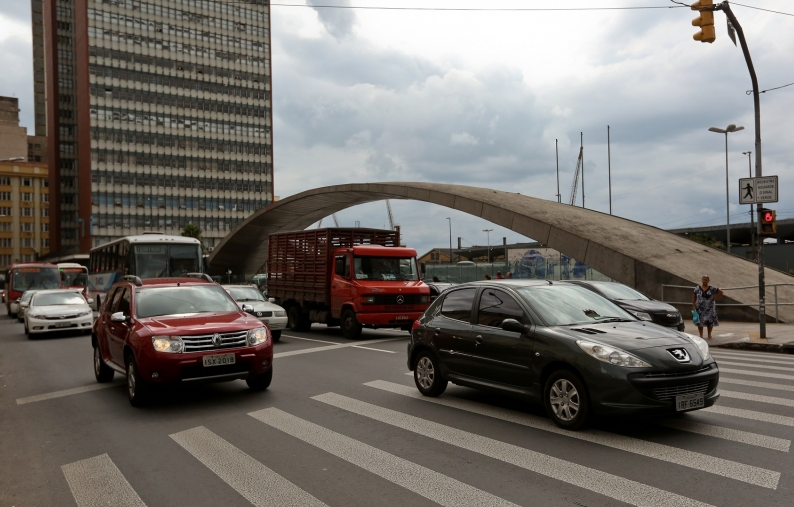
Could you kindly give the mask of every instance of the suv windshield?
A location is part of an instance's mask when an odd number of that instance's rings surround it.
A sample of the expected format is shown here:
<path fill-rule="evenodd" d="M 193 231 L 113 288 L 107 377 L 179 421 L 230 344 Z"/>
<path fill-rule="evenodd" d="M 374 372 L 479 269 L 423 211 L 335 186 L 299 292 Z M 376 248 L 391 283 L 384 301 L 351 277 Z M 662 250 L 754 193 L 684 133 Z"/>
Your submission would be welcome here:
<path fill-rule="evenodd" d="M 604 298 L 584 288 L 570 285 L 550 285 L 544 286 L 527 287 L 518 289 L 519 294 L 523 297 L 549 326 L 561 326 L 602 322 L 612 319 L 631 320 L 637 320 L 621 308 Z"/>
<path fill-rule="evenodd" d="M 416 270 L 415 258 L 381 257 L 354 257 L 354 275 L 356 280 L 385 280 L 414 281 L 419 279 Z"/>
<path fill-rule="evenodd" d="M 620 300 L 642 300 L 647 301 L 649 298 L 629 287 L 618 283 L 596 283 L 592 285 L 607 297 L 611 299 Z"/>
<path fill-rule="evenodd" d="M 228 291 L 235 300 L 239 302 L 254 301 L 264 301 L 264 298 L 260 292 L 256 288 L 250 287 L 227 287 Z"/>
<path fill-rule="evenodd" d="M 86 305 L 86 300 L 80 295 L 79 295 L 74 292 L 65 292 L 63 293 L 48 293 L 36 295 L 31 304 L 33 306 L 67 305 Z"/>
<path fill-rule="evenodd" d="M 153 287 L 136 290 L 136 315 L 140 318 L 168 315 L 219 312 L 228 312 L 239 311 L 238 307 L 220 286 L 207 284 L 199 286 L 167 287 Z"/>

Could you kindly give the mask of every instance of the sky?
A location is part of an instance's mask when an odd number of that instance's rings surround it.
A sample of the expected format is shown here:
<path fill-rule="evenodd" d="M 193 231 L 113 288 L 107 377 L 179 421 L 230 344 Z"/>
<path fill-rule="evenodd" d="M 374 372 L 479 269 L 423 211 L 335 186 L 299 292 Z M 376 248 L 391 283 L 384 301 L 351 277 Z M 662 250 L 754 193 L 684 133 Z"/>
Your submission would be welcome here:
<path fill-rule="evenodd" d="M 559 183 L 563 202 L 569 202 L 581 135 L 584 147 L 585 206 L 608 214 L 610 165 L 614 215 L 664 228 L 726 224 L 725 136 L 707 131 L 708 127 L 745 126 L 745 130 L 729 135 L 729 190 L 731 223 L 749 221 L 749 206 L 738 204 L 738 179 L 749 174 L 747 151 L 754 151 L 754 117 L 750 79 L 742 53 L 728 38 L 724 13 L 715 13 L 717 40 L 712 44 L 693 41 L 695 12 L 663 0 L 278 0 L 271 8 L 273 92 L 274 189 L 281 198 L 321 186 L 358 182 L 403 181 L 454 183 L 502 190 L 557 201 L 555 142 L 559 147 Z M 744 5 L 790 13 L 783 15 L 731 4 L 744 30 L 762 90 L 794 82 L 794 3 L 790 0 L 743 0 Z M 454 244 L 459 236 L 463 246 L 523 242 L 530 239 L 473 216 L 424 202 L 392 200 L 391 204 L 406 243 L 423 253 L 434 247 L 448 247 L 450 217 Z M 20 97 L 22 125 L 33 131 L 32 64 L 29 0 L 0 1 L 0 69 L 0 95 Z M 774 206 L 780 218 L 794 218 L 794 197 L 787 193 L 794 177 L 794 90 L 793 86 L 761 94 L 763 174 L 780 176 L 780 202 Z M 465 11 L 330 9 L 323 5 L 438 8 L 665 7 L 661 9 L 558 11 Z M 384 227 L 389 225 L 384 202 L 356 206 L 336 214 L 342 226 Z M 576 203 L 582 205 L 580 187 Z"/>

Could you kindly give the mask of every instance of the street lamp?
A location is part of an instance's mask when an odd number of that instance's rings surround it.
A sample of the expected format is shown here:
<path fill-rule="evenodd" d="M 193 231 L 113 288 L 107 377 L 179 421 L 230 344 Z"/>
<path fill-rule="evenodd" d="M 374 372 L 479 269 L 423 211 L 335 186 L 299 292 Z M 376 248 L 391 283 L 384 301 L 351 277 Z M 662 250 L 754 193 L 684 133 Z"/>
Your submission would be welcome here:
<path fill-rule="evenodd" d="M 493 232 L 493 229 L 484 229 L 483 232 L 486 232 L 487 236 L 487 252 L 488 260 L 489 264 L 491 262 L 490 253 L 490 237 L 489 235 L 492 230 Z"/>
<path fill-rule="evenodd" d="M 755 258 L 755 236 L 756 231 L 754 223 L 754 206 L 755 205 L 751 204 L 751 209 L 750 213 L 751 221 L 751 249 L 752 257 Z M 742 152 L 742 154 L 748 156 L 748 161 L 749 177 L 752 178 L 752 163 L 751 159 L 752 151 Z"/>
<path fill-rule="evenodd" d="M 451 221 L 451 217 L 446 217 L 449 223 L 449 263 L 451 264 L 453 263 L 452 248 L 452 240 Z"/>
<path fill-rule="evenodd" d="M 710 127 L 708 130 L 712 132 L 724 134 L 725 136 L 726 175 L 726 227 L 727 239 L 726 244 L 728 253 L 730 253 L 731 244 L 730 237 L 730 219 L 729 196 L 729 185 L 728 162 L 728 133 L 737 132 L 743 130 L 743 126 L 737 126 L 734 124 L 730 124 L 725 129 L 721 129 L 714 127 Z"/>

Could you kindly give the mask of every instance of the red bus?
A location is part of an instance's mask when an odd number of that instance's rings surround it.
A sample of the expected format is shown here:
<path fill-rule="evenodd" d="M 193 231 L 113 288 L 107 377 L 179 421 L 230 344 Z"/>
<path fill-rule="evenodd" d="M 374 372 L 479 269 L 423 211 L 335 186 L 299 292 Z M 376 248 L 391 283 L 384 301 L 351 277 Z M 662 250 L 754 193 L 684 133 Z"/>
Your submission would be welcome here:
<path fill-rule="evenodd" d="M 48 263 L 34 263 L 22 263 L 11 265 L 6 272 L 6 298 L 5 302 L 7 310 L 9 316 L 16 317 L 16 311 L 12 312 L 12 302 L 21 297 L 25 291 L 35 289 L 57 289 L 61 287 L 59 272 L 56 265 Z"/>

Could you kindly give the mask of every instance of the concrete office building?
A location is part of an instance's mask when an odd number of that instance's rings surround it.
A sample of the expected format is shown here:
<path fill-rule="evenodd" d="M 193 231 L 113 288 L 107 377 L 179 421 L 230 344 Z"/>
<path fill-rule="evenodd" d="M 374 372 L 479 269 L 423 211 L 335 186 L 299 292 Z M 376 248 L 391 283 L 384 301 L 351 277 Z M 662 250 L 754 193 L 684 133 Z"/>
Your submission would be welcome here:
<path fill-rule="evenodd" d="M 0 162 L 0 270 L 5 270 L 11 263 L 32 261 L 49 254 L 49 195 L 47 167 L 41 164 L 22 161 L 18 162 Z"/>
<path fill-rule="evenodd" d="M 201 227 L 207 246 L 211 247 L 251 213 L 272 203 L 272 134 L 269 11 L 266 0 L 247 0 L 230 3 L 218 0 L 33 0 L 34 74 L 40 70 L 36 33 L 37 4 L 43 16 L 45 102 L 37 89 L 35 97 L 37 135 L 42 104 L 46 104 L 46 126 L 52 202 L 51 250 L 59 255 L 88 252 L 90 248 L 118 237 L 152 231 L 176 234 L 189 222 Z"/>

